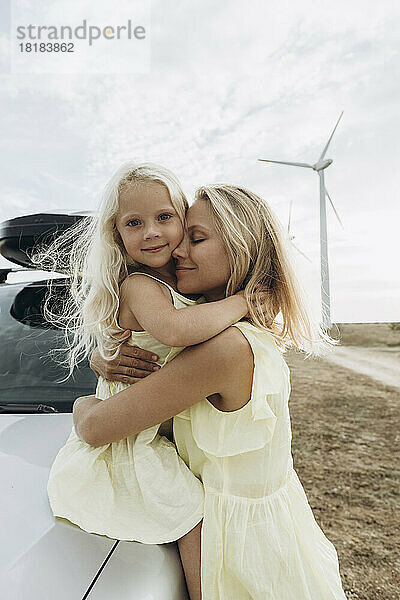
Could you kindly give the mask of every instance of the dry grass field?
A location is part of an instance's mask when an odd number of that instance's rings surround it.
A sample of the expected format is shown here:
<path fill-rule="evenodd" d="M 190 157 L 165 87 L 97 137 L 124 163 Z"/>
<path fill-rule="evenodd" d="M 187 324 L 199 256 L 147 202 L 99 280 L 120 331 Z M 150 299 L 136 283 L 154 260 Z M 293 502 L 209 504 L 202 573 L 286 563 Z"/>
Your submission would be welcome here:
<path fill-rule="evenodd" d="M 319 524 L 338 551 L 342 581 L 348 598 L 364 600 L 400 600 L 400 532 L 399 521 L 400 475 L 399 431 L 400 421 L 400 389 L 382 384 L 369 377 L 321 359 L 306 360 L 296 352 L 285 356 L 291 370 L 292 390 L 290 405 L 293 433 L 293 452 L 295 465 Z M 400 346 L 400 332 L 392 332 L 388 325 L 362 324 L 340 326 L 344 345 L 381 346 Z"/>
<path fill-rule="evenodd" d="M 394 331 L 388 323 L 347 323 L 343 324 L 339 324 L 331 331 L 334 338 L 339 336 L 335 333 L 339 331 L 342 346 L 345 345 L 376 347 L 389 347 L 400 346 L 400 331 Z"/>

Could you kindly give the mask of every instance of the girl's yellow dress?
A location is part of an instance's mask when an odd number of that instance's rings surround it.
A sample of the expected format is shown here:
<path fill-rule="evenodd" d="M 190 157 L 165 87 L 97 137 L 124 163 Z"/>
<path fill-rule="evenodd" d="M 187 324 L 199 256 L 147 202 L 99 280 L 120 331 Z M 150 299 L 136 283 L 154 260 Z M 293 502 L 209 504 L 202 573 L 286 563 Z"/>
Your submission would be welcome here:
<path fill-rule="evenodd" d="M 47 487 L 49 500 L 54 516 L 66 518 L 86 531 L 121 540 L 137 541 L 148 544 L 166 543 L 177 540 L 193 528 L 203 517 L 204 492 L 202 483 L 192 473 L 177 453 L 175 445 L 161 433 L 168 435 L 168 425 L 172 436 L 172 420 L 161 425 L 157 425 L 120 441 L 94 448 L 78 438 L 74 426 L 65 445 L 60 449 L 51 468 Z M 172 359 L 184 348 L 172 348 L 160 343 L 148 333 L 134 331 L 128 343 L 158 354 L 160 367 Z M 125 389 L 128 385 L 99 378 L 95 396 L 103 400 Z M 169 287 L 175 308 L 179 309 L 205 300 L 191 300 L 179 294 L 161 280 L 147 275 Z"/>
<path fill-rule="evenodd" d="M 251 399 L 241 409 L 230 412 L 221 412 L 205 399 L 185 410 L 174 418 L 174 438 L 179 453 L 193 473 L 203 482 L 205 493 L 204 515 L 201 542 L 201 575 L 203 600 L 346 600 L 340 578 L 336 550 L 316 523 L 303 488 L 293 467 L 291 451 L 291 432 L 288 402 L 290 391 L 290 376 L 288 367 L 272 335 L 246 322 L 240 322 L 235 324 L 247 339 L 254 354 L 254 370 Z"/>

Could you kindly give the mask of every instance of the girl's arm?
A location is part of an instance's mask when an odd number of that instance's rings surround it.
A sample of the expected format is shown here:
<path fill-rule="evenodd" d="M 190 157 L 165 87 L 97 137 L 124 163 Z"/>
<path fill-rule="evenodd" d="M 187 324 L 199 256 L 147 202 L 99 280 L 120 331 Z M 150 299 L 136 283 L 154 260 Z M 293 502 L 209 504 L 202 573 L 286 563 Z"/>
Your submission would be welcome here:
<path fill-rule="evenodd" d="M 96 447 L 122 439 L 165 421 L 212 394 L 219 393 L 225 402 L 226 410 L 241 408 L 229 406 L 226 399 L 231 397 L 243 399 L 242 406 L 248 401 L 251 392 L 253 367 L 253 354 L 247 341 L 237 328 L 233 327 L 200 345 L 187 348 L 173 360 L 157 372 L 105 400 L 99 400 L 93 396 L 78 398 L 74 404 L 73 411 L 75 428 L 79 437 L 92 446 Z"/>
<path fill-rule="evenodd" d="M 136 275 L 126 279 L 121 286 L 121 296 L 123 295 L 132 313 L 140 325 L 154 337 L 162 343 L 171 346 L 179 347 L 197 344 L 209 339 L 221 332 L 246 315 L 248 311 L 247 304 L 243 294 L 239 293 L 219 301 L 186 307 L 182 309 L 176 309 L 172 303 L 169 290 L 164 286 L 156 281 L 145 276 Z"/>

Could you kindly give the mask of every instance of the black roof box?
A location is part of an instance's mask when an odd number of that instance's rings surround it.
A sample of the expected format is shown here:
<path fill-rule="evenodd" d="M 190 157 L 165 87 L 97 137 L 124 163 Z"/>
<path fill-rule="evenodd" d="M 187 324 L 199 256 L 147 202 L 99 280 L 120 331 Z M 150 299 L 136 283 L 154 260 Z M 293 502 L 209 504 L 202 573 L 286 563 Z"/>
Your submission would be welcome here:
<path fill-rule="evenodd" d="M 73 225 L 83 218 L 94 215 L 92 212 L 73 213 L 42 213 L 13 218 L 0 224 L 0 254 L 9 261 L 21 266 L 34 268 L 33 264 L 27 255 L 27 251 L 32 250 L 36 243 L 44 244 L 49 243 L 54 240 L 54 235 L 61 234 Z"/>

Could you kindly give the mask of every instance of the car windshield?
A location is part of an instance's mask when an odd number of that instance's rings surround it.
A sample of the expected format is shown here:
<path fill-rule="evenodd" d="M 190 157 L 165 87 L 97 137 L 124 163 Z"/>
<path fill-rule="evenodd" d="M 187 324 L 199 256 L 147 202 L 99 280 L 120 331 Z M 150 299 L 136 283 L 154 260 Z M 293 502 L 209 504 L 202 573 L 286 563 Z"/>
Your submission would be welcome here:
<path fill-rule="evenodd" d="M 47 290 L 47 280 L 33 283 L 0 284 L 0 405 L 13 404 L 40 404 L 55 408 L 58 412 L 71 412 L 74 400 L 79 396 L 93 394 L 96 386 L 96 377 L 90 369 L 87 361 L 81 364 L 67 381 L 59 382 L 66 377 L 68 370 L 57 363 L 52 350 L 66 348 L 63 331 L 52 328 L 45 322 L 42 312 L 43 301 Z M 65 293 L 65 283 L 62 279 L 55 284 L 60 296 Z"/>

